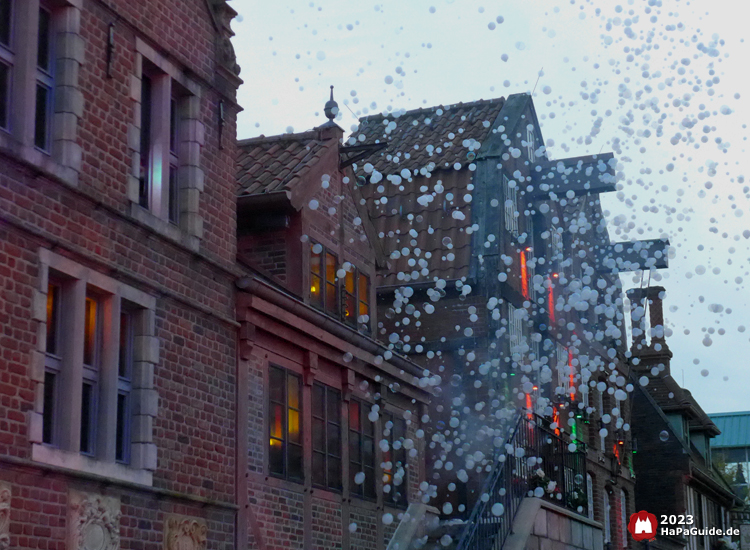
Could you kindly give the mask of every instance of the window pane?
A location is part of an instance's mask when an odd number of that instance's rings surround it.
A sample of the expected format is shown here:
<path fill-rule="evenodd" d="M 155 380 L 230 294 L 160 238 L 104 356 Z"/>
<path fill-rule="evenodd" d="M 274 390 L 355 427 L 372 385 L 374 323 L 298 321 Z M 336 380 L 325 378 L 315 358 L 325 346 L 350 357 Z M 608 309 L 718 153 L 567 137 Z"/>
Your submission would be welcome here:
<path fill-rule="evenodd" d="M 359 300 L 365 304 L 369 304 L 369 276 L 364 275 L 360 272 L 358 276 L 358 296 Z"/>
<path fill-rule="evenodd" d="M 325 299 L 326 303 L 325 307 L 326 311 L 335 315 L 338 316 L 338 303 L 337 288 L 335 284 L 326 283 L 326 294 Z"/>
<path fill-rule="evenodd" d="M 37 58 L 37 66 L 41 69 L 47 72 L 50 72 L 50 44 L 51 40 L 50 35 L 50 14 L 47 10 L 40 8 L 39 13 L 38 45 Z"/>
<path fill-rule="evenodd" d="M 176 99 L 172 98 L 170 101 L 170 151 L 175 154 L 177 147 L 177 132 L 176 109 Z"/>
<path fill-rule="evenodd" d="M 60 287 L 55 285 L 50 284 L 48 287 L 47 304 L 46 345 L 46 352 L 53 355 L 58 353 L 58 342 Z"/>
<path fill-rule="evenodd" d="M 278 439 L 283 439 L 284 437 L 283 429 L 284 423 L 284 414 L 282 405 L 278 404 L 273 404 L 270 410 L 270 420 L 269 424 L 270 428 L 270 437 Z"/>
<path fill-rule="evenodd" d="M 12 15 L 11 10 L 12 0 L 0 0 L 0 44 L 10 46 L 11 32 L 11 25 Z"/>
<path fill-rule="evenodd" d="M 120 340 L 118 370 L 118 376 L 129 380 L 131 371 L 132 345 L 133 344 L 132 335 L 132 315 L 128 312 L 122 312 L 120 316 Z"/>
<path fill-rule="evenodd" d="M 368 437 L 364 437 L 362 447 L 362 461 L 364 466 L 374 467 L 375 460 L 373 439 Z"/>
<path fill-rule="evenodd" d="M 177 166 L 170 166 L 169 171 L 169 221 L 175 224 L 179 224 L 180 204 L 179 205 L 180 195 L 179 185 L 177 177 Z"/>
<path fill-rule="evenodd" d="M 359 402 L 352 400 L 349 404 L 349 426 L 351 430 L 360 431 L 360 407 Z"/>
<path fill-rule="evenodd" d="M 45 150 L 48 148 L 48 107 L 50 92 L 49 88 L 42 84 L 38 83 L 36 90 L 35 121 L 35 138 L 34 143 L 37 148 Z"/>
<path fill-rule="evenodd" d="M 93 424 L 92 421 L 93 408 L 94 404 L 93 385 L 85 383 L 82 386 L 81 414 L 80 437 L 80 451 L 83 453 L 92 453 L 93 442 L 92 431 Z"/>
<path fill-rule="evenodd" d="M 281 475 L 285 474 L 284 459 L 284 448 L 283 443 L 279 440 L 271 438 L 270 440 L 269 453 L 269 468 L 271 473 Z"/>
<path fill-rule="evenodd" d="M 315 452 L 314 451 L 312 459 L 312 480 L 314 484 L 321 486 L 326 486 L 326 476 L 325 478 L 326 471 L 325 456 L 323 453 Z"/>
<path fill-rule="evenodd" d="M 150 165 L 151 145 L 150 147 L 151 125 L 152 87 L 151 79 L 147 75 L 142 75 L 141 86 L 141 106 L 140 149 L 140 172 L 139 205 L 145 208 L 149 207 Z"/>
<path fill-rule="evenodd" d="M 289 374 L 288 381 L 288 407 L 296 409 L 300 409 L 300 378 L 294 375 Z"/>
<path fill-rule="evenodd" d="M 323 308 L 323 294 L 322 281 L 320 277 L 316 275 L 312 274 L 311 276 L 310 289 L 310 299 L 311 305 L 319 308 Z"/>
<path fill-rule="evenodd" d="M 289 478 L 300 480 L 303 479 L 303 469 L 302 448 L 300 445 L 288 444 L 288 474 Z"/>
<path fill-rule="evenodd" d="M 288 415 L 288 441 L 292 443 L 301 444 L 301 426 L 300 415 L 299 411 L 290 409 Z"/>
<path fill-rule="evenodd" d="M 314 383 L 312 390 L 312 413 L 314 417 L 324 418 L 325 408 L 325 388 L 322 384 Z"/>
<path fill-rule="evenodd" d="M 341 490 L 341 463 L 340 459 L 328 457 L 328 487 L 337 490 Z"/>
<path fill-rule="evenodd" d="M 357 313 L 357 308 L 356 299 L 354 295 L 347 292 L 345 296 L 344 314 L 344 318 L 345 322 L 352 325 L 356 325 Z"/>
<path fill-rule="evenodd" d="M 269 393 L 271 402 L 284 403 L 285 383 L 285 375 L 282 370 L 274 367 L 269 368 Z"/>
<path fill-rule="evenodd" d="M 116 455 L 115 457 L 117 461 L 123 461 L 127 460 L 128 439 L 127 434 L 129 410 L 128 409 L 128 395 L 119 393 L 117 397 L 116 437 Z"/>
<path fill-rule="evenodd" d="M 327 420 L 336 424 L 340 424 L 341 406 L 340 391 L 329 388 L 327 394 L 328 394 L 327 403 Z"/>
<path fill-rule="evenodd" d="M 42 434 L 42 441 L 49 444 L 53 443 L 53 432 L 55 412 L 55 404 L 56 384 L 57 378 L 55 374 L 50 372 L 45 372 L 44 385 L 43 419 Z"/>
<path fill-rule="evenodd" d="M 349 439 L 349 451 L 350 461 L 357 464 L 361 464 L 361 437 L 359 433 L 350 430 Z"/>
<path fill-rule="evenodd" d="M 356 274 L 353 269 L 352 271 L 347 271 L 345 277 L 345 288 L 348 293 L 354 294 L 355 290 L 355 278 Z"/>
<path fill-rule="evenodd" d="M 318 245 L 313 244 L 311 247 L 311 255 L 310 266 L 311 272 L 318 275 L 322 275 L 321 268 L 321 254 L 316 252 Z"/>
<path fill-rule="evenodd" d="M 314 450 L 322 452 L 326 452 L 325 422 L 320 419 L 314 418 L 312 422 L 312 445 Z"/>
<path fill-rule="evenodd" d="M 94 366 L 96 359 L 97 322 L 97 303 L 93 298 L 87 297 L 85 307 L 84 343 L 84 365 Z"/>
<path fill-rule="evenodd" d="M 341 440 L 340 427 L 334 424 L 329 423 L 328 426 L 327 445 L 328 455 L 339 456 L 341 455 L 340 447 L 341 445 Z"/>
<path fill-rule="evenodd" d="M 8 109 L 10 93 L 9 84 L 9 80 L 10 68 L 6 65 L 0 62 L 0 128 L 8 128 Z"/>
<path fill-rule="evenodd" d="M 328 283 L 335 284 L 336 280 L 336 268 L 337 260 L 336 256 L 330 253 L 326 253 L 326 280 Z"/>

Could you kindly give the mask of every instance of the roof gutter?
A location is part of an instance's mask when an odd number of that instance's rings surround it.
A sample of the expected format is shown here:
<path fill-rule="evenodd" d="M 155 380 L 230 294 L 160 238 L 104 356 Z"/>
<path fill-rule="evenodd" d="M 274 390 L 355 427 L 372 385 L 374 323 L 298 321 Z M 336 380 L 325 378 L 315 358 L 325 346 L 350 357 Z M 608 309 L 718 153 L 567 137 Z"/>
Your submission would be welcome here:
<path fill-rule="evenodd" d="M 304 320 L 324 330 L 345 341 L 374 355 L 381 355 L 390 350 L 376 341 L 359 333 L 280 290 L 253 276 L 247 276 L 237 280 L 236 285 L 240 290 L 244 290 L 292 313 Z M 392 352 L 392 357 L 387 361 L 392 365 L 415 377 L 421 377 L 424 371 L 419 366 L 405 358 Z"/>

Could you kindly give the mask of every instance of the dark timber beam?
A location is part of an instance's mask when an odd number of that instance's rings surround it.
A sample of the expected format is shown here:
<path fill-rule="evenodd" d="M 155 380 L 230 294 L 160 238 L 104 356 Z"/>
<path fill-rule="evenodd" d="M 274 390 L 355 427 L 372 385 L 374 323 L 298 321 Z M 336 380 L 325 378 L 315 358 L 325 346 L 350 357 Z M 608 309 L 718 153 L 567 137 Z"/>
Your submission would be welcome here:
<path fill-rule="evenodd" d="M 548 200 L 558 198 L 566 198 L 571 190 L 575 196 L 582 196 L 615 191 L 615 171 L 616 161 L 612 153 L 600 154 L 549 161 L 541 165 L 541 171 L 532 171 L 532 184 L 534 189 L 531 193 L 531 200 Z"/>

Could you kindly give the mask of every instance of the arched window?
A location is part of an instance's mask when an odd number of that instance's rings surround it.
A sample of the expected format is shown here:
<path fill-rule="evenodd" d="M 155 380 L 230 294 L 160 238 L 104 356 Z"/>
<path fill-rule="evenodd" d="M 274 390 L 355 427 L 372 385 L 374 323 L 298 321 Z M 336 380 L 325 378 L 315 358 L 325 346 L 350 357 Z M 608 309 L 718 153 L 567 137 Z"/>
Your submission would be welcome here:
<path fill-rule="evenodd" d="M 593 484 L 593 480 L 591 475 L 588 472 L 586 476 L 587 486 L 587 515 L 589 519 L 594 520 L 594 503 Z"/>
<path fill-rule="evenodd" d="M 627 501 L 625 491 L 621 489 L 620 492 L 620 505 L 621 513 L 620 515 L 622 547 L 626 549 L 628 545 L 627 534 Z"/>
<path fill-rule="evenodd" d="M 604 536 L 604 540 L 605 544 L 611 541 L 611 524 L 610 505 L 610 501 L 609 494 L 605 489 L 603 492 L 603 512 Z"/>

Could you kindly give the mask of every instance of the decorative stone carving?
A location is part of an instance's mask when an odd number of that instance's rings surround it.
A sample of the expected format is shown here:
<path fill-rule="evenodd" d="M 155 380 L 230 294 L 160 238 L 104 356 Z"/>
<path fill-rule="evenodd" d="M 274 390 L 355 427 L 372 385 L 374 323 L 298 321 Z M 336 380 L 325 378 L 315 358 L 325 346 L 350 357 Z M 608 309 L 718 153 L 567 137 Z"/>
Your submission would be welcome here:
<path fill-rule="evenodd" d="M 236 61 L 236 56 L 235 51 L 231 42 L 231 37 L 235 35 L 231 28 L 231 20 L 237 16 L 237 12 L 227 4 L 226 0 L 208 0 L 208 4 L 219 32 L 218 40 L 219 58 L 220 64 L 237 77 L 240 73 L 240 68 Z"/>
<path fill-rule="evenodd" d="M 70 507 L 70 549 L 77 550 L 119 550 L 120 545 L 119 526 L 121 513 L 119 498 L 71 491 L 69 499 Z"/>
<path fill-rule="evenodd" d="M 192 518 L 180 516 L 168 516 L 165 522 L 165 545 L 164 550 L 206 550 L 207 546 L 207 535 L 208 529 L 204 519 Z"/>
<path fill-rule="evenodd" d="M 10 546 L 10 521 L 11 499 L 11 485 L 5 482 L 0 482 L 0 550 L 8 550 Z"/>

